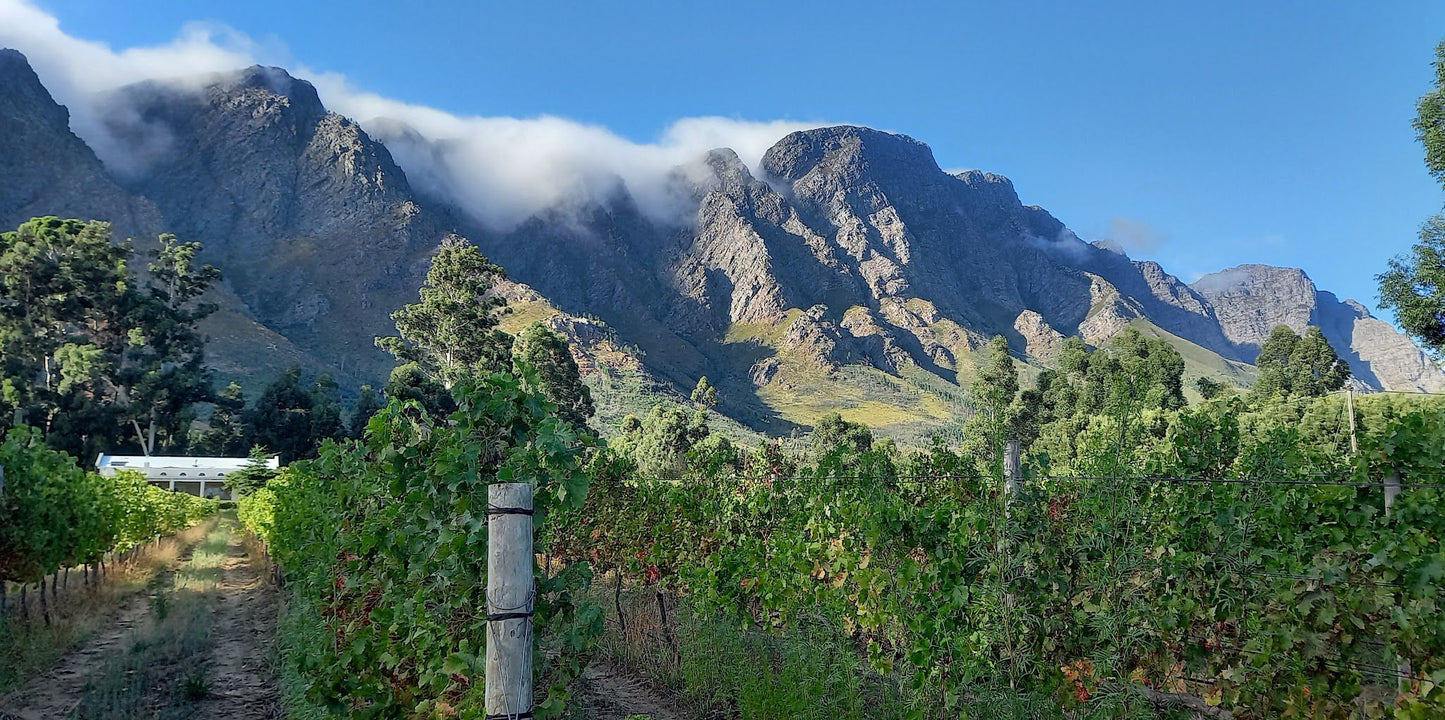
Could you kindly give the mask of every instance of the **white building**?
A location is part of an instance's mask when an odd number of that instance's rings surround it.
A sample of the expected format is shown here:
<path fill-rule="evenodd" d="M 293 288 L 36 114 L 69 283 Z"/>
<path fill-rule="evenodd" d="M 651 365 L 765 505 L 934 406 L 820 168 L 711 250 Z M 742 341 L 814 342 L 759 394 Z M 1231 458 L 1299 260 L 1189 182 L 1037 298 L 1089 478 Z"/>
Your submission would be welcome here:
<path fill-rule="evenodd" d="M 123 469 L 140 472 L 152 485 L 161 485 L 172 491 L 179 491 L 202 497 L 230 499 L 230 493 L 224 486 L 226 476 L 249 465 L 253 462 L 250 458 L 169 456 L 125 456 L 101 454 L 96 461 L 96 468 L 102 476 L 113 476 Z M 266 467 L 274 470 L 279 468 L 279 457 L 274 456 L 264 461 Z"/>

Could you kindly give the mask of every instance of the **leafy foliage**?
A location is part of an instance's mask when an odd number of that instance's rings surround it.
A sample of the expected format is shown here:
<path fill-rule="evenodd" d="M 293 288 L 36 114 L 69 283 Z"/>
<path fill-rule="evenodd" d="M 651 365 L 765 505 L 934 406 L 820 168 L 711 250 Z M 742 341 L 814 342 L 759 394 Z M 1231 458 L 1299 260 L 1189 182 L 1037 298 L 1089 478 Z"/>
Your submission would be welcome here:
<path fill-rule="evenodd" d="M 1380 287 L 1380 307 L 1393 309 L 1403 330 L 1439 357 L 1445 352 L 1445 216 L 1436 215 L 1426 222 L 1420 231 L 1419 240 L 1408 255 L 1396 257 L 1389 261 L 1388 270 L 1377 277 Z M 1445 126 L 1437 131 L 1445 136 Z"/>
<path fill-rule="evenodd" d="M 703 408 L 709 408 L 714 407 L 718 404 L 719 400 L 717 388 L 710 382 L 706 375 L 700 377 L 691 394 L 690 398 L 693 403 Z"/>
<path fill-rule="evenodd" d="M 1341 389 L 1350 376 L 1349 364 L 1339 358 L 1318 327 L 1310 326 L 1302 338 L 1287 326 L 1277 326 L 1262 346 L 1256 364 L 1259 369 L 1259 377 L 1251 392 L 1252 396 L 1259 398 L 1275 395 L 1290 396 L 1318 396 Z"/>
<path fill-rule="evenodd" d="M 695 455 L 683 474 L 654 479 L 626 454 L 611 450 L 594 460 L 588 506 L 557 529 L 547 550 L 625 572 L 636 585 L 660 585 L 744 625 L 791 633 L 824 620 L 865 652 L 878 671 L 909 679 L 932 700 L 930 716 L 995 707 L 1046 707 L 1091 718 L 1153 714 L 1147 692 L 1190 695 L 1243 717 L 1347 717 L 1364 707 L 1371 718 L 1393 709 L 1396 656 L 1412 668 L 1399 702 L 1401 717 L 1426 717 L 1445 710 L 1445 635 L 1440 626 L 1445 527 L 1429 508 L 1440 499 L 1435 488 L 1408 489 L 1386 518 L 1381 480 L 1390 472 L 1426 483 L 1445 466 L 1445 413 L 1415 406 L 1398 413 L 1380 399 L 1360 419 L 1363 449 L 1353 462 L 1339 452 L 1343 423 L 1339 398 L 1276 402 L 1253 410 L 1235 398 L 1177 411 L 1140 408 L 1156 386 L 1119 373 L 1104 413 L 1086 422 L 1081 455 L 1025 483 L 1016 496 L 1005 498 L 1002 479 L 941 445 L 903 457 L 887 446 L 861 454 L 835 447 L 783 478 L 766 471 L 777 461 L 748 455 L 738 464 L 711 463 Z M 1323 472 L 1369 485 L 1311 483 Z M 1176 482 L 1161 478 L 1202 476 L 1221 482 Z"/>
<path fill-rule="evenodd" d="M 1434 88 L 1419 100 L 1417 107 L 1417 115 L 1413 123 L 1418 139 L 1425 148 L 1425 163 L 1431 175 L 1445 185 L 1445 40 L 1436 47 L 1433 67 L 1435 74 Z"/>
<path fill-rule="evenodd" d="M 664 406 L 659 404 L 654 406 L 644 421 L 630 415 L 624 418 L 621 437 L 616 440 L 618 446 L 635 457 L 639 467 L 651 476 L 667 478 L 679 476 L 685 471 L 690 453 L 711 437 L 706 415 L 700 411 L 693 411 L 677 406 Z"/>
<path fill-rule="evenodd" d="M 210 375 L 203 358 L 204 341 L 195 325 L 216 308 L 198 299 L 220 275 L 213 267 L 195 263 L 200 244 L 179 242 L 173 235 L 161 235 L 145 276 L 136 279 L 129 270 L 131 243 L 112 244 L 110 226 L 104 223 L 46 217 L 33 219 L 0 236 L 0 374 L 3 378 L 3 402 L 19 420 L 44 429 L 51 445 L 84 455 L 112 448 L 126 437 L 148 455 L 163 445 L 183 445 L 188 441 L 189 407 L 211 398 Z"/>
<path fill-rule="evenodd" d="M 283 372 L 241 416 L 245 443 L 252 446 L 261 446 L 279 455 L 284 464 L 297 459 L 314 456 L 323 440 L 344 436 L 335 384 L 326 374 L 318 377 L 310 389 L 301 387 L 301 369 L 293 367 Z"/>
<path fill-rule="evenodd" d="M 9 431 L 0 445 L 0 467 L 4 467 L 4 482 L 0 489 L 0 581 L 34 581 L 59 568 L 98 561 L 106 552 L 126 550 L 189 526 L 214 510 L 215 502 L 182 493 L 173 493 L 151 485 L 136 473 L 122 472 L 111 478 L 83 471 L 69 455 L 47 448 L 39 431 L 22 425 Z"/>
<path fill-rule="evenodd" d="M 582 381 L 580 371 L 569 349 L 566 339 L 550 330 L 539 321 L 526 326 L 516 337 L 513 348 L 513 361 L 518 377 L 523 377 L 529 389 L 539 392 L 556 405 L 561 418 L 579 428 L 585 428 L 588 419 L 596 412 L 590 390 Z"/>
<path fill-rule="evenodd" d="M 405 363 L 414 363 L 423 371 L 438 378 L 448 388 L 466 373 L 502 370 L 510 363 L 511 338 L 497 329 L 496 309 L 503 305 L 502 299 L 488 296 L 497 280 L 504 276 L 502 269 L 485 258 L 476 247 L 459 238 L 449 238 L 438 250 L 420 293 L 420 302 L 406 306 L 392 314 L 400 336 L 377 338 L 377 345 Z"/>
<path fill-rule="evenodd" d="M 271 468 L 267 462 L 274 456 L 262 446 L 254 446 L 249 453 L 249 463 L 240 469 L 231 472 L 226 478 L 225 487 L 231 491 L 232 498 L 239 498 L 257 491 L 263 488 L 278 475 L 278 471 Z"/>
<path fill-rule="evenodd" d="M 386 405 L 381 397 L 371 385 L 362 385 L 359 390 L 357 402 L 348 425 L 347 437 L 354 439 L 362 439 L 366 427 L 372 417 Z"/>
<path fill-rule="evenodd" d="M 510 375 L 494 374 L 474 380 L 463 375 L 454 386 L 456 410 L 445 422 L 437 422 L 416 403 L 395 400 L 371 419 L 363 442 L 326 443 L 317 459 L 290 465 L 284 475 L 240 502 L 241 518 L 267 543 L 286 572 L 295 602 L 318 609 L 322 631 L 310 645 L 290 648 L 290 660 L 307 684 L 310 699 L 345 717 L 445 716 L 482 718 L 486 602 L 487 486 L 494 482 L 527 482 L 535 484 L 534 519 L 540 532 L 547 532 L 553 515 L 577 509 L 588 491 L 584 454 L 592 436 L 559 419 L 556 406 Z M 551 688 L 536 717 L 559 718 L 571 679 L 578 674 L 600 626 L 599 610 L 577 599 L 592 577 L 586 563 L 578 563 L 553 576 L 538 570 L 534 625 L 537 638 L 550 652 L 538 655 L 540 686 Z"/>

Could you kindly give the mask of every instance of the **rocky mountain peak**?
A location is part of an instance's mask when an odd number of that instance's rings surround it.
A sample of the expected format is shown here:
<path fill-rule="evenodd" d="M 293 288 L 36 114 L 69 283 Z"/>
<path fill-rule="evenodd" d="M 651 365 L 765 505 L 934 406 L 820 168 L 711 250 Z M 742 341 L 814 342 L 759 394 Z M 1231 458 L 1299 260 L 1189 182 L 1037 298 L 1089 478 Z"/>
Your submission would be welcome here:
<path fill-rule="evenodd" d="M 1309 324 L 1317 304 L 1317 288 L 1301 269 L 1254 264 L 1245 264 L 1203 276 L 1191 284 L 1192 288 L 1206 297 L 1214 307 L 1226 337 L 1235 344 L 1250 347 L 1254 353 L 1277 325 L 1286 325 L 1300 331 Z"/>
<path fill-rule="evenodd" d="M 0 179 L 0 228 L 9 229 L 36 215 L 67 215 L 111 221 L 120 236 L 139 236 L 156 232 L 160 226 L 155 211 L 145 200 L 131 197 L 108 176 L 99 158 L 69 127 L 69 111 L 55 101 L 21 52 L 0 48 Z"/>
<path fill-rule="evenodd" d="M 971 194 L 978 202 L 1011 209 L 1020 207 L 1021 203 L 1011 180 L 1003 175 L 976 170 L 967 170 L 953 175 L 967 186 Z"/>
<path fill-rule="evenodd" d="M 1208 298 L 1228 339 L 1241 348 L 1241 357 L 1251 363 L 1274 327 L 1284 325 L 1302 334 L 1309 325 L 1318 326 L 1337 353 L 1349 363 L 1356 382 L 1363 389 L 1415 390 L 1434 391 L 1445 390 L 1445 374 L 1421 350 L 1387 323 L 1370 315 L 1364 306 L 1352 300 L 1341 300 L 1333 294 L 1319 289 L 1302 269 L 1248 263 L 1202 277 L 1190 286 Z"/>
<path fill-rule="evenodd" d="M 326 111 L 315 88 L 310 82 L 293 77 L 284 68 L 255 65 L 239 71 L 216 85 L 236 89 L 261 89 L 286 98 L 298 106 Z"/>
<path fill-rule="evenodd" d="M 834 126 L 793 132 L 771 147 L 764 155 L 762 166 L 768 175 L 795 182 L 814 172 L 860 179 L 866 176 L 884 180 L 892 176 L 917 174 L 920 170 L 937 169 L 931 149 L 925 144 L 910 137 L 857 126 Z"/>

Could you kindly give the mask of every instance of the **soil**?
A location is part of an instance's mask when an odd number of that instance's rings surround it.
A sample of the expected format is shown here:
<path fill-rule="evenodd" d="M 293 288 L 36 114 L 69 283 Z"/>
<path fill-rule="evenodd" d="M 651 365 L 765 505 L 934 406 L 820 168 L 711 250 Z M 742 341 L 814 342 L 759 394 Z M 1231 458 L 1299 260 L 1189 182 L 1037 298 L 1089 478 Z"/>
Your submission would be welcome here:
<path fill-rule="evenodd" d="M 0 700 L 0 720 L 39 720 L 68 717 L 78 703 L 87 681 L 93 673 L 105 666 L 107 659 L 115 653 L 124 652 L 130 645 L 129 639 L 152 624 L 152 603 L 155 592 L 142 592 L 130 597 L 102 630 L 95 634 L 86 644 L 62 657 L 49 671 L 34 678 L 17 690 Z"/>
<path fill-rule="evenodd" d="M 595 720 L 620 720 L 632 715 L 638 715 L 656 720 L 688 720 L 691 716 L 678 710 L 673 702 L 663 693 L 644 680 L 612 661 L 599 655 L 584 671 L 577 698 L 588 719 Z"/>
<path fill-rule="evenodd" d="M 266 575 L 247 554 L 241 535 L 233 533 L 229 543 L 223 578 L 213 613 L 212 637 L 213 645 L 209 663 L 210 693 L 202 704 L 197 717 L 206 718 L 249 720 L 266 720 L 283 718 L 278 687 L 270 660 L 277 609 L 274 589 L 266 581 Z"/>
<path fill-rule="evenodd" d="M 274 589 L 265 582 L 265 575 L 247 554 L 241 537 L 232 524 L 222 579 L 207 610 L 212 614 L 210 643 L 205 662 L 208 692 L 187 716 L 202 719 L 268 720 L 283 717 L 275 675 L 268 661 L 275 626 L 276 605 Z M 82 646 L 66 655 L 51 668 L 0 700 L 0 720 L 39 720 L 69 717 L 78 705 L 86 684 L 112 660 L 155 632 L 154 590 L 130 596 L 103 629 Z"/>
<path fill-rule="evenodd" d="M 204 662 L 208 689 L 204 697 L 179 715 L 206 720 L 272 720 L 284 717 L 277 680 L 271 662 L 277 614 L 277 595 L 258 559 L 247 553 L 245 542 L 232 521 L 222 521 L 231 530 L 220 582 L 205 612 L 211 612 L 211 632 Z M 89 682 L 118 656 L 157 632 L 154 589 L 127 597 L 104 626 L 81 646 L 67 654 L 48 671 L 34 677 L 18 690 L 0 699 L 0 720 L 41 720 L 70 717 Z M 619 720 L 634 715 L 660 720 L 690 720 L 666 692 L 601 654 L 586 669 L 576 688 L 574 716 L 598 720 Z M 180 562 L 191 562 L 188 550 Z"/>

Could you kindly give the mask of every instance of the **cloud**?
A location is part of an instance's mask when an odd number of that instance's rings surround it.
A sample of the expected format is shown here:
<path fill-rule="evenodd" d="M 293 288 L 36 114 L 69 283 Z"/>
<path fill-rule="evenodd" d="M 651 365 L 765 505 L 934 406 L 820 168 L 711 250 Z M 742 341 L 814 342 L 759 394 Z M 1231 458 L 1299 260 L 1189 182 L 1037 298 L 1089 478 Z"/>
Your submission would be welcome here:
<path fill-rule="evenodd" d="M 1170 239 L 1166 233 L 1146 223 L 1126 217 L 1115 217 L 1110 219 L 1102 244 L 1111 248 L 1116 248 L 1128 254 L 1153 252 Z"/>
<path fill-rule="evenodd" d="M 604 127 L 553 116 L 527 118 L 459 116 L 431 107 L 405 103 L 362 90 L 344 75 L 313 70 L 293 62 L 280 43 L 262 43 L 223 25 L 194 23 L 184 26 L 173 40 L 159 45 L 119 49 L 66 34 L 57 17 L 24 0 L 0 0 L 0 45 L 24 52 L 49 91 L 72 112 L 72 127 L 114 171 L 129 172 L 164 146 L 165 137 L 127 124 L 126 139 L 117 138 L 101 119 L 123 111 L 105 93 L 131 83 L 148 80 L 200 87 L 205 74 L 234 70 L 254 64 L 286 65 L 294 75 L 312 82 L 328 108 L 350 117 L 387 143 L 398 163 L 419 189 L 445 198 L 494 229 L 509 229 L 539 211 L 563 204 L 603 200 L 625 187 L 643 211 L 659 219 L 679 220 L 677 189 L 668 179 L 679 167 L 698 162 L 708 149 L 731 147 L 754 172 L 766 149 L 787 133 L 825 124 L 779 120 L 758 122 L 719 117 L 688 117 L 673 122 L 652 142 L 634 142 Z"/>
<path fill-rule="evenodd" d="M 1089 259 L 1093 246 L 1079 238 L 1073 231 L 1065 227 L 1060 230 L 1056 237 L 1051 239 L 1033 235 L 1027 236 L 1026 240 L 1037 248 L 1063 256 L 1073 263 L 1083 263 Z"/>

